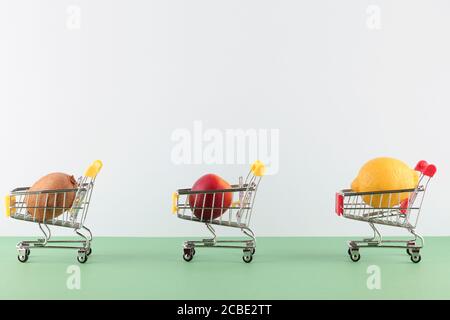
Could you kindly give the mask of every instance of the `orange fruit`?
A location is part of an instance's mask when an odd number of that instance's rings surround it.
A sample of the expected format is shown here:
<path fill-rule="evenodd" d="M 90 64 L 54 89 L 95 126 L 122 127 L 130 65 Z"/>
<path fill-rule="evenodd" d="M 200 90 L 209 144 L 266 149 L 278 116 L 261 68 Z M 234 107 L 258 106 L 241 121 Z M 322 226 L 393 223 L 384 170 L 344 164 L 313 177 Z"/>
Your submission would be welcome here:
<path fill-rule="evenodd" d="M 369 161 L 361 168 L 357 177 L 352 183 L 351 188 L 356 192 L 370 192 L 396 190 L 411 189 L 417 188 L 419 176 L 418 173 L 403 162 L 394 158 L 380 157 Z M 411 192 L 399 192 L 397 193 L 378 195 L 367 195 L 363 196 L 364 203 L 376 208 L 397 206 L 404 200 L 409 198 Z"/>

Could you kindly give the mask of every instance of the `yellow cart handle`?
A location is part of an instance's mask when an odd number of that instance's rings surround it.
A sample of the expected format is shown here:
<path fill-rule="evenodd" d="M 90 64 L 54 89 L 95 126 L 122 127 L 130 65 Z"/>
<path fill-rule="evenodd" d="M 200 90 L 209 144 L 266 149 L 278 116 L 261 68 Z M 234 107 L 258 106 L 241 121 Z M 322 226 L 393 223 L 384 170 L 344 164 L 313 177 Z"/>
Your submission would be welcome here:
<path fill-rule="evenodd" d="M 177 205 L 179 196 L 177 192 L 174 192 L 172 195 L 172 213 L 174 214 L 178 211 L 178 207 Z"/>
<path fill-rule="evenodd" d="M 11 209 L 11 206 L 15 206 L 16 200 L 15 196 L 13 196 L 7 195 L 5 198 L 5 202 L 6 216 L 9 217 L 11 216 L 11 212 L 13 215 L 16 211 L 16 209 L 15 207 Z"/>
<path fill-rule="evenodd" d="M 260 177 L 264 176 L 265 172 L 266 172 L 266 168 L 264 164 L 260 160 L 256 160 L 251 166 L 251 170 L 254 175 Z"/>
<path fill-rule="evenodd" d="M 93 162 L 86 171 L 85 174 L 86 177 L 95 178 L 103 167 L 103 165 L 102 161 L 98 160 L 97 160 Z"/>

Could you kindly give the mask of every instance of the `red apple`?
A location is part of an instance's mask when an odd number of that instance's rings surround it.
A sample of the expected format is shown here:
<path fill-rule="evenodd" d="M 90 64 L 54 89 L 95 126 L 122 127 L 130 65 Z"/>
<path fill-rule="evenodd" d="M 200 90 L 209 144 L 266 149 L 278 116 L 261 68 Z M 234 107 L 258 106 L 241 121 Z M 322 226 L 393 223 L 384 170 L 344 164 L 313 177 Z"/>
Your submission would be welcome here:
<path fill-rule="evenodd" d="M 195 216 L 199 219 L 206 220 L 216 219 L 225 213 L 232 203 L 232 192 L 221 192 L 223 193 L 205 194 L 203 193 L 193 194 L 189 196 L 189 204 Z M 203 191 L 224 190 L 231 189 L 230 184 L 215 174 L 206 174 L 196 181 L 191 190 L 194 191 Z"/>

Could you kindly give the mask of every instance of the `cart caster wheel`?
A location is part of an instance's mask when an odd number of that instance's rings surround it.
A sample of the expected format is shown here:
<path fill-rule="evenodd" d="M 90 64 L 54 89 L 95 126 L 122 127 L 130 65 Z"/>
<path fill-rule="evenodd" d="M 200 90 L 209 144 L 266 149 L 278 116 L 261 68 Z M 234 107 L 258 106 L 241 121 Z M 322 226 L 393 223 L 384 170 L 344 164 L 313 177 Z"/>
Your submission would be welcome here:
<path fill-rule="evenodd" d="M 90 256 L 92 253 L 92 248 L 89 248 L 87 252 L 86 253 L 87 256 Z"/>
<path fill-rule="evenodd" d="M 252 255 L 254 255 L 256 252 L 256 248 L 252 248 L 251 253 L 252 251 Z"/>
<path fill-rule="evenodd" d="M 192 256 L 195 256 L 196 252 L 195 249 L 192 249 L 191 252 Z"/>
<path fill-rule="evenodd" d="M 28 255 L 23 255 L 25 256 L 21 255 L 18 255 L 18 260 L 22 263 L 24 263 L 28 261 Z"/>
<path fill-rule="evenodd" d="M 183 258 L 186 262 L 190 262 L 193 258 L 193 254 L 183 254 Z"/>
<path fill-rule="evenodd" d="M 248 263 L 252 262 L 253 258 L 252 255 L 244 255 L 243 257 L 243 261 L 246 263 Z"/>
<path fill-rule="evenodd" d="M 351 249 L 349 248 L 347 252 L 349 256 L 353 255 L 351 253 Z"/>
<path fill-rule="evenodd" d="M 85 253 L 85 255 L 81 255 L 77 256 L 77 261 L 82 264 L 86 263 L 88 259 L 88 257 Z"/>
<path fill-rule="evenodd" d="M 355 253 L 350 252 L 350 257 L 353 262 L 358 262 L 360 260 L 360 256 L 359 252 L 353 252 Z"/>
<path fill-rule="evenodd" d="M 411 249 L 406 249 L 406 253 L 410 256 L 412 256 Z"/>
<path fill-rule="evenodd" d="M 411 261 L 414 263 L 419 263 L 421 260 L 421 256 L 419 255 L 411 255 Z"/>
<path fill-rule="evenodd" d="M 82 264 L 86 263 L 88 259 L 87 256 L 78 256 L 77 258 L 78 262 Z"/>
<path fill-rule="evenodd" d="M 29 256 L 31 252 L 30 249 L 26 249 L 26 255 Z"/>

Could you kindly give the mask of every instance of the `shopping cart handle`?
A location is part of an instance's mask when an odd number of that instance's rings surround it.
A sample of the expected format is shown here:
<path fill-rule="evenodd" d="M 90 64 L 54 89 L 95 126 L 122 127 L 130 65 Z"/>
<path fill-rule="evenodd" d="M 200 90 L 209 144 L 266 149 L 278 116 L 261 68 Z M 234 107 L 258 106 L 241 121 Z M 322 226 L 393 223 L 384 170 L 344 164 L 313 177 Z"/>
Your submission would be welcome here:
<path fill-rule="evenodd" d="M 11 209 L 11 206 L 15 206 L 16 200 L 15 196 L 13 196 L 7 195 L 5 198 L 5 202 L 6 216 L 8 217 L 12 216 L 11 215 L 12 212 L 14 214 L 16 210 L 15 208 Z"/>
<path fill-rule="evenodd" d="M 266 172 L 266 168 L 264 164 L 260 160 L 256 160 L 251 166 L 251 170 L 254 175 L 257 176 L 261 177 L 264 176 L 265 172 Z"/>
<path fill-rule="evenodd" d="M 435 165 L 428 165 L 428 167 L 424 170 L 423 174 L 431 178 L 434 176 L 437 171 L 437 169 Z"/>
<path fill-rule="evenodd" d="M 423 172 L 428 165 L 427 161 L 423 160 L 422 160 L 418 162 L 415 168 L 416 171 Z"/>
<path fill-rule="evenodd" d="M 9 217 L 10 217 L 10 197 L 9 195 L 5 197 L 5 208 L 6 216 Z"/>
<path fill-rule="evenodd" d="M 85 174 L 86 177 L 95 178 L 103 167 L 103 165 L 102 161 L 98 160 L 97 160 L 93 162 L 86 171 Z"/>
<path fill-rule="evenodd" d="M 421 172 L 422 174 L 431 178 L 434 176 L 437 171 L 437 170 L 436 166 L 432 164 L 428 164 L 428 162 L 424 160 L 420 160 L 422 161 L 419 161 L 415 168 L 415 170 Z"/>
<path fill-rule="evenodd" d="M 338 192 L 335 196 L 335 212 L 338 216 L 342 216 L 343 214 L 344 201 L 344 197 L 343 194 Z"/>
<path fill-rule="evenodd" d="M 177 192 L 174 192 L 172 195 L 172 213 L 175 214 L 178 210 L 178 200 L 179 196 Z"/>

